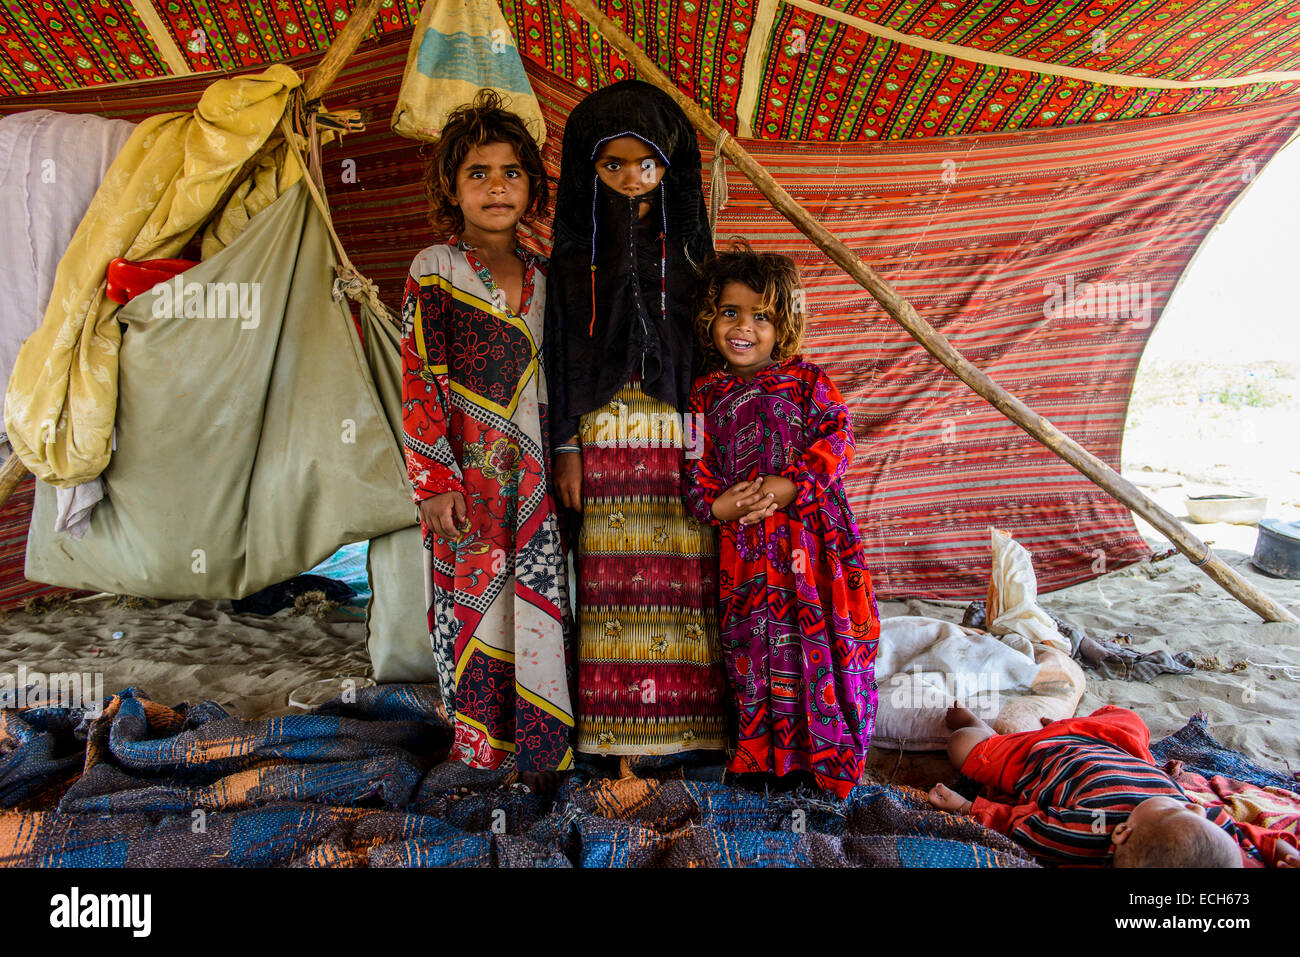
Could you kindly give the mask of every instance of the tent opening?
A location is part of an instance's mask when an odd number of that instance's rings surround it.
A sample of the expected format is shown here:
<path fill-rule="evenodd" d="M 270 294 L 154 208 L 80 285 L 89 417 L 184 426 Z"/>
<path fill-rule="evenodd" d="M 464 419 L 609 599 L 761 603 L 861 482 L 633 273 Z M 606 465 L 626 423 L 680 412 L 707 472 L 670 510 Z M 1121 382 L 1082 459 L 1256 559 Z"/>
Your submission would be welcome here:
<path fill-rule="evenodd" d="M 1293 140 L 1261 171 L 1246 161 L 1238 173 L 1250 186 L 1210 235 L 1171 299 L 1140 360 L 1128 411 L 1122 449 L 1123 474 L 1217 547 L 1252 553 L 1258 529 L 1245 522 L 1258 513 L 1291 522 L 1300 518 L 1300 462 L 1294 446 L 1295 423 L 1300 415 L 1300 345 L 1293 302 L 1294 263 L 1300 250 L 1300 145 Z M 1139 532 L 1161 542 L 1161 534 L 1137 517 Z"/>

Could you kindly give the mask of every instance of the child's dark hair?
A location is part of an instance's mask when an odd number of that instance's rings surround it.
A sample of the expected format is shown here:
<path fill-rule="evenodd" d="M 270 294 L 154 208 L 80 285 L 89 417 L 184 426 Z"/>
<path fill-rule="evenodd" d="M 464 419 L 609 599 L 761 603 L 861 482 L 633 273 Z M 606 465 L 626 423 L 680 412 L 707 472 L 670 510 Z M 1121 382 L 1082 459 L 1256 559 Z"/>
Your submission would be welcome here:
<path fill-rule="evenodd" d="M 1180 819 L 1167 818 L 1159 821 L 1149 822 L 1141 829 L 1133 829 L 1127 841 L 1115 847 L 1112 862 L 1116 867 L 1139 868 L 1233 868 L 1242 866 L 1241 853 L 1231 840 L 1216 839 L 1214 824 L 1203 821 L 1196 825 Z"/>
<path fill-rule="evenodd" d="M 529 180 L 529 203 L 523 218 L 527 221 L 545 218 L 550 204 L 550 186 L 538 145 L 522 119 L 505 108 L 501 96 L 491 89 L 480 89 L 472 102 L 459 107 L 450 114 L 439 139 L 434 146 L 425 171 L 426 194 L 430 204 L 429 222 L 441 237 L 459 236 L 465 226 L 461 208 L 452 202 L 456 192 L 456 177 L 460 166 L 471 149 L 493 143 L 504 143 L 512 147 Z"/>
<path fill-rule="evenodd" d="M 712 341 L 712 325 L 718 314 L 718 305 L 725 285 L 734 282 L 742 283 L 762 297 L 762 309 L 776 327 L 776 340 L 771 356 L 774 361 L 785 360 L 799 351 L 804 333 L 804 300 L 797 266 L 788 256 L 771 253 L 756 253 L 744 239 L 734 239 L 729 251 L 714 255 L 704 266 L 699 303 L 694 321 L 696 335 L 710 368 L 718 368 L 726 364 Z"/>

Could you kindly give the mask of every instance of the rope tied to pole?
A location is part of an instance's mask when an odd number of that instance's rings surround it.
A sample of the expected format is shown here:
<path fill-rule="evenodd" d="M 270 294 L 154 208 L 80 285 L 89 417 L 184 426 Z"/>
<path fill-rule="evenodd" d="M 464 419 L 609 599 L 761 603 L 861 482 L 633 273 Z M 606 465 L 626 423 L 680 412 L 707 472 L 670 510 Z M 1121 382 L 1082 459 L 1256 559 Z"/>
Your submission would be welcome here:
<path fill-rule="evenodd" d="M 400 324 L 398 319 L 380 298 L 377 286 L 357 269 L 350 259 L 334 227 L 328 204 L 312 175 L 299 141 L 302 137 L 292 130 L 288 115 L 281 119 L 282 132 L 290 151 L 302 168 L 304 183 L 321 214 L 339 260 L 335 267 L 336 278 L 333 283 L 331 293 L 335 301 L 341 301 L 344 295 L 354 301 L 369 307 L 375 314 L 386 317 L 393 324 Z"/>
<path fill-rule="evenodd" d="M 720 129 L 714 143 L 714 152 L 710 166 L 710 187 L 708 217 L 711 232 L 715 230 L 718 216 L 721 210 L 725 209 L 729 199 L 726 175 L 726 157 L 722 149 L 730 134 L 724 129 Z"/>

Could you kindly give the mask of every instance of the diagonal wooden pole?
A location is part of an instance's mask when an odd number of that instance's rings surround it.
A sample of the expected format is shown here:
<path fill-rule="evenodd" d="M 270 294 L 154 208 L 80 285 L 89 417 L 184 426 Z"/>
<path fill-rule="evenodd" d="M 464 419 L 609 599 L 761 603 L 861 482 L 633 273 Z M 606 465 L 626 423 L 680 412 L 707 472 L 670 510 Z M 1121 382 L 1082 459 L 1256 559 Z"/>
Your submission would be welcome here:
<path fill-rule="evenodd" d="M 1228 592 L 1267 621 L 1296 622 L 1300 619 L 1226 565 L 1209 547 L 1142 492 L 971 363 L 913 308 L 895 289 L 796 202 L 734 138 L 726 134 L 720 149 L 768 199 L 773 206 L 881 304 L 885 311 L 944 366 L 1001 413 L 1121 503 L 1157 528 L 1188 558 Z M 710 115 L 682 93 L 627 35 L 596 8 L 592 0 L 567 0 L 568 4 L 635 67 L 638 75 L 671 95 L 697 128 L 714 142 L 725 132 Z"/>
<path fill-rule="evenodd" d="M 383 0 L 366 0 L 355 7 L 318 64 L 307 77 L 302 87 L 304 99 L 309 102 L 320 98 L 332 84 L 371 26 Z M 280 134 L 272 133 L 258 151 L 246 161 L 212 208 L 209 219 L 219 216 L 236 191 L 258 167 L 263 159 L 274 151 L 282 141 Z M 195 232 L 200 232 L 207 226 L 205 221 Z"/>

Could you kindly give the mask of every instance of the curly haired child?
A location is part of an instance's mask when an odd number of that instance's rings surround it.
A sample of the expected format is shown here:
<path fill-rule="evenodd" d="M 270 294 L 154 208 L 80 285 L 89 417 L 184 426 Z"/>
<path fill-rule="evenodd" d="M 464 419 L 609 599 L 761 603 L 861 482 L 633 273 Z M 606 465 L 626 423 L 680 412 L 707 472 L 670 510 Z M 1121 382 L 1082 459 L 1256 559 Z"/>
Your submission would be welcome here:
<path fill-rule="evenodd" d="M 798 355 L 804 323 L 797 267 L 788 257 L 756 253 L 742 244 L 709 262 L 696 328 L 701 345 L 721 368 L 695 381 L 690 410 L 703 424 L 702 456 L 690 463 L 691 487 L 686 496 L 697 518 L 720 526 L 720 630 L 724 659 L 739 714 L 739 742 L 730 770 L 812 775 L 818 787 L 844 798 L 861 777 L 876 710 L 874 664 L 880 624 L 871 581 L 842 479 L 855 451 L 850 415 L 838 389 L 820 368 Z"/>
<path fill-rule="evenodd" d="M 505 109 L 495 93 L 482 90 L 474 102 L 452 113 L 435 148 L 427 179 L 433 226 L 446 241 L 426 247 L 415 257 L 407 279 L 402 309 L 404 370 L 403 415 L 405 456 L 423 531 L 428 622 L 444 700 L 455 729 L 454 753 L 478 769 L 516 767 L 526 783 L 548 789 L 572 762 L 567 587 L 555 509 L 548 488 L 547 383 L 539 362 L 545 305 L 546 261 L 519 246 L 515 230 L 521 220 L 546 215 L 550 190 L 537 145 L 519 117 Z"/>

